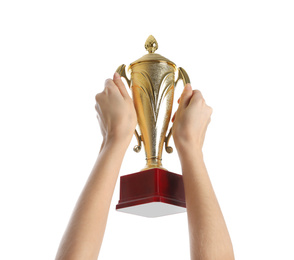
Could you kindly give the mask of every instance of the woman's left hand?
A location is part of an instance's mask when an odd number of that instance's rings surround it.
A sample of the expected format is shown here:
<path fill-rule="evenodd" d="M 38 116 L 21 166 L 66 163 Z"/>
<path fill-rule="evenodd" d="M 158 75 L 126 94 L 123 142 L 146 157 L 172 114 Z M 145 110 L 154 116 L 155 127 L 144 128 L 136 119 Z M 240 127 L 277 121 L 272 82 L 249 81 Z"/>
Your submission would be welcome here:
<path fill-rule="evenodd" d="M 137 123 L 137 119 L 136 112 L 134 106 L 133 101 L 129 95 L 123 82 L 119 74 L 115 72 L 113 79 L 107 79 L 105 82 L 105 86 L 104 91 L 96 95 L 96 103 L 95 108 L 98 114 L 97 116 L 100 126 L 104 141 L 114 138 L 116 140 L 124 140 L 130 142 L 135 130 Z"/>

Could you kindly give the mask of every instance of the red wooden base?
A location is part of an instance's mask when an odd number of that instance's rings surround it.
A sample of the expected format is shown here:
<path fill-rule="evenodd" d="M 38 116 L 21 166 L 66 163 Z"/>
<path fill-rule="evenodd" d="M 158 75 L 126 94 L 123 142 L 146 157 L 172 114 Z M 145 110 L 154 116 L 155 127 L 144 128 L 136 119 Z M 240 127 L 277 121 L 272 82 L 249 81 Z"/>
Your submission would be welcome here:
<path fill-rule="evenodd" d="M 116 206 L 116 210 L 124 212 L 149 217 L 156 217 L 178 213 L 187 211 L 186 210 L 185 196 L 182 175 L 177 174 L 158 168 L 152 169 L 120 177 L 120 198 L 119 202 Z"/>

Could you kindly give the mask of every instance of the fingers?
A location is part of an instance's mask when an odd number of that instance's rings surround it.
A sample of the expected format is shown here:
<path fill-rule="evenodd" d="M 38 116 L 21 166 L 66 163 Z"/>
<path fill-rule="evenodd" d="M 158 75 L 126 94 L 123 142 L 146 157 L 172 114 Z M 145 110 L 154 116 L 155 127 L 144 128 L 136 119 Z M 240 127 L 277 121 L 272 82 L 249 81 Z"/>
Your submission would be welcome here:
<path fill-rule="evenodd" d="M 205 104 L 205 101 L 202 94 L 199 90 L 192 90 L 190 83 L 186 84 L 181 96 L 178 100 L 179 107 L 186 108 L 191 102 L 196 103 L 194 102 L 198 103 L 200 101 L 204 102 Z M 209 108 L 212 110 L 210 107 Z"/>
<path fill-rule="evenodd" d="M 130 97 L 124 84 L 120 76 L 116 71 L 113 77 L 113 81 L 112 79 L 106 79 L 105 84 L 105 88 L 103 92 L 106 93 L 114 93 L 119 92 L 123 98 L 130 98 Z M 97 95 L 96 97 L 96 102 L 97 100 Z"/>
<path fill-rule="evenodd" d="M 99 106 L 99 105 L 98 101 L 95 105 L 95 109 L 97 113 L 101 112 L 101 110 Z"/>
<path fill-rule="evenodd" d="M 113 80 L 116 85 L 118 88 L 120 92 L 124 98 L 129 97 L 129 95 L 125 86 L 122 80 L 120 75 L 116 72 L 115 73 L 113 77 Z"/>
<path fill-rule="evenodd" d="M 117 73 L 115 73 L 113 79 L 108 78 L 108 79 L 105 80 L 105 86 L 103 91 L 95 96 L 96 102 L 103 102 L 104 98 L 105 100 L 105 95 L 110 95 L 108 94 L 114 93 L 115 95 L 120 94 L 119 96 L 120 96 L 124 97 L 122 98 L 129 97 L 129 95 L 123 83 L 119 74 Z"/>
<path fill-rule="evenodd" d="M 179 104 L 179 108 L 186 108 L 188 105 L 193 94 L 192 88 L 190 84 L 188 84 L 190 83 L 186 84 L 182 94 L 180 98 Z"/>
<path fill-rule="evenodd" d="M 198 90 L 193 90 L 193 95 L 190 101 L 190 103 L 191 105 L 196 104 L 200 104 L 204 106 L 207 112 L 211 115 L 213 111 L 213 110 L 210 106 L 209 107 L 206 103 L 204 98 L 203 97 L 202 93 Z"/>
<path fill-rule="evenodd" d="M 205 101 L 202 94 L 199 90 L 193 90 L 193 97 L 191 99 L 191 103 L 193 100 L 193 102 L 197 101 L 196 102 L 201 100 L 205 102 Z"/>

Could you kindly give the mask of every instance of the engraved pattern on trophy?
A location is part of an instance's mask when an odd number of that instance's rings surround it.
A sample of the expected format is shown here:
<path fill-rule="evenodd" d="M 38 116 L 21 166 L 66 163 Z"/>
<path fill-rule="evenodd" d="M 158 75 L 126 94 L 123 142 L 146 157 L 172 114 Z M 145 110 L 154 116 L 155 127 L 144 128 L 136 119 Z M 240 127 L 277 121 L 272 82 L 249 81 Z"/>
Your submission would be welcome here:
<path fill-rule="evenodd" d="M 162 151 L 168 124 L 170 120 L 173 101 L 174 89 L 174 68 L 166 63 L 143 62 L 145 63 L 139 63 L 132 66 L 131 80 L 132 84 L 131 86 L 135 108 L 137 112 L 138 123 L 142 137 L 142 139 L 145 149 L 147 163 L 146 168 L 161 167 Z M 159 115 L 161 115 L 159 120 L 158 121 Z"/>
<path fill-rule="evenodd" d="M 135 108 L 137 112 L 138 123 L 145 149 L 147 163 L 146 168 L 161 167 L 162 154 L 163 146 L 165 139 L 167 128 L 170 120 L 174 93 L 174 68 L 164 63 L 160 64 L 148 63 L 148 67 L 146 64 L 138 64 L 133 66 L 132 69 L 131 79 L 132 85 L 131 87 L 134 101 Z M 158 71 L 160 68 L 160 74 Z"/>
<path fill-rule="evenodd" d="M 154 118 L 155 125 L 156 127 L 159 112 L 161 104 L 163 100 L 173 86 L 173 74 L 170 72 L 165 75 L 159 88 L 155 88 L 159 91 L 154 91 L 155 87 L 154 87 L 150 77 L 149 76 L 145 71 L 141 71 L 143 72 L 140 72 L 141 76 L 135 75 L 137 73 L 134 73 L 134 76 L 137 77 L 137 81 L 140 82 L 140 85 L 135 85 L 138 87 L 142 90 L 149 99 L 150 109 L 152 110 Z"/>

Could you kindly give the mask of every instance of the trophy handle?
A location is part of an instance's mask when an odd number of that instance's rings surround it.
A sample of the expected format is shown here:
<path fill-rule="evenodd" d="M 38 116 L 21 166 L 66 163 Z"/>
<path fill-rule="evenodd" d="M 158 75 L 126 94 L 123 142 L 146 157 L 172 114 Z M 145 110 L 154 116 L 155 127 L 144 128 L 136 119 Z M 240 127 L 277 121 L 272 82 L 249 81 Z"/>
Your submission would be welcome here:
<path fill-rule="evenodd" d="M 125 78 L 130 89 L 131 85 L 131 81 L 128 78 L 126 74 L 125 69 L 126 65 L 124 64 L 123 64 L 119 66 L 116 71 L 121 77 Z M 138 143 L 138 145 L 136 145 L 133 149 L 134 151 L 138 153 L 138 151 L 139 153 L 142 147 L 142 138 L 138 133 L 136 129 L 135 128 L 135 132 L 134 133 Z"/>
<path fill-rule="evenodd" d="M 189 77 L 187 73 L 183 68 L 179 67 L 178 70 L 178 77 L 176 81 L 175 82 L 175 88 L 177 85 L 179 80 L 182 79 L 184 86 L 188 83 L 190 83 L 190 81 Z M 168 134 L 165 139 L 165 149 L 167 153 L 171 153 L 173 152 L 173 148 L 170 146 L 168 146 L 169 141 L 172 134 L 172 127 L 171 127 Z"/>

